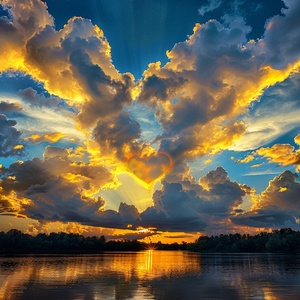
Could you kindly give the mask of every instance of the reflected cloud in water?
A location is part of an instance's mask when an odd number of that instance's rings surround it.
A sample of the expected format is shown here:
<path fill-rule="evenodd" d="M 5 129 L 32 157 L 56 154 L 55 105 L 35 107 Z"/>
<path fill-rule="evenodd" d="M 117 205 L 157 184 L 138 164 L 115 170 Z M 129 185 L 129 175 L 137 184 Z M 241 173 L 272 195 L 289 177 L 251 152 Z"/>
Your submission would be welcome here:
<path fill-rule="evenodd" d="M 277 299 L 296 299 L 300 293 L 300 256 L 257 254 L 201 254 L 176 251 L 148 251 L 133 253 L 110 252 L 97 255 L 21 257 L 0 257 L 0 299 L 206 299 L 210 298 L 219 299 Z"/>

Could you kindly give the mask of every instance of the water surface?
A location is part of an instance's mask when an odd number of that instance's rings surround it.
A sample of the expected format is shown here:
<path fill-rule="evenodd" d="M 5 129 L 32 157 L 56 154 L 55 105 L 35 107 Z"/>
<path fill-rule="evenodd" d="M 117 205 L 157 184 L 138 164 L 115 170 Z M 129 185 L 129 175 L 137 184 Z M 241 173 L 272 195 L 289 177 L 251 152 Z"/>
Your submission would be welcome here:
<path fill-rule="evenodd" d="M 0 257 L 0 299 L 40 299 L 44 300 L 49 299 L 106 299 L 168 299 L 264 299 L 268 300 L 287 299 L 300 299 L 300 256 L 296 255 L 256 254 L 201 254 L 177 251 L 154 251 L 124 253 L 112 252 L 95 255 L 26 256 L 20 257 Z"/>

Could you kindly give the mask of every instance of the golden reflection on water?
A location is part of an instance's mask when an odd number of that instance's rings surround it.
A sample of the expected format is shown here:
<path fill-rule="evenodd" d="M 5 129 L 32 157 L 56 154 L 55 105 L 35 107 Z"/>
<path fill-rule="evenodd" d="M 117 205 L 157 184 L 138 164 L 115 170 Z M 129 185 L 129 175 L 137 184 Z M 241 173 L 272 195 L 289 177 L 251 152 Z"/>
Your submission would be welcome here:
<path fill-rule="evenodd" d="M 147 267 L 147 271 L 148 275 L 150 273 L 152 273 L 152 268 L 153 260 L 152 262 L 153 254 L 153 250 L 147 250 L 147 258 L 146 263 Z"/>
<path fill-rule="evenodd" d="M 34 293 L 38 290 L 40 294 L 39 299 L 103 299 L 108 300 L 125 299 L 199 299 L 194 296 L 202 294 L 203 298 L 236 299 L 264 299 L 268 300 L 287 299 L 297 299 L 296 295 L 300 294 L 299 282 L 300 278 L 300 257 L 278 257 L 262 255 L 220 255 L 216 254 L 204 255 L 179 251 L 164 251 L 148 250 L 141 252 L 109 252 L 97 255 L 18 257 L 0 257 L 0 299 L 10 300 L 21 299 L 36 299 Z M 286 280 L 290 276 L 291 280 Z"/>
<path fill-rule="evenodd" d="M 90 256 L 86 255 L 78 256 L 67 256 L 55 257 L 53 256 L 0 258 L 0 262 L 6 260 L 5 264 L 0 266 L 0 299 L 10 299 L 9 295 L 11 291 L 18 290 L 20 293 L 27 283 L 32 281 L 36 284 L 49 285 L 68 285 L 80 282 L 89 282 L 94 280 L 98 277 L 103 279 L 118 278 L 123 281 L 128 282 L 134 279 L 141 281 L 162 277 L 179 276 L 184 276 L 187 274 L 197 273 L 201 272 L 200 265 L 199 255 L 193 255 L 179 251 L 160 251 L 148 250 L 143 252 L 133 253 L 122 253 L 118 252 L 110 253 L 105 253 L 101 255 Z"/>

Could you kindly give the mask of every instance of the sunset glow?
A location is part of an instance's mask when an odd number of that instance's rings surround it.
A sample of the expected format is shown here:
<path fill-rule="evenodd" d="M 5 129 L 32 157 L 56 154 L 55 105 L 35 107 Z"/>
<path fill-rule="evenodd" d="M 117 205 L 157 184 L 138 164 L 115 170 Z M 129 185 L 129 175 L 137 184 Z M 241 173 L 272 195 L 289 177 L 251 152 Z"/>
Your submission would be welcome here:
<path fill-rule="evenodd" d="M 300 0 L 249 1 L 185 1 L 146 1 L 130 0 L 106 2 L 73 0 L 1 0 L 0 8 L 0 232 L 14 228 L 33 234 L 65 231 L 86 235 L 105 235 L 109 240 L 137 239 L 147 243 L 193 241 L 203 234 L 250 233 L 284 227 L 300 230 L 300 184 L 297 173 L 300 167 Z M 142 272 L 148 271 L 155 277 L 152 261 L 161 259 L 148 250 Z M 0 295 L 4 295 L 9 287 L 1 287 Z M 271 292 L 264 290 L 266 297 L 274 298 Z M 65 274 L 65 281 L 69 281 L 69 274 Z"/>

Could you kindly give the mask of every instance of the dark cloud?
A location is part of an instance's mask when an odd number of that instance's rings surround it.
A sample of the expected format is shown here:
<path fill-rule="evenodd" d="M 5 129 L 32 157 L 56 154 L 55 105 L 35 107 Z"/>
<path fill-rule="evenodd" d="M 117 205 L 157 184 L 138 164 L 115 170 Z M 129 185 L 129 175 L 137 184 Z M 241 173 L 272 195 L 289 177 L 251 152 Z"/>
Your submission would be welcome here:
<path fill-rule="evenodd" d="M 205 155 L 209 153 L 212 154 L 228 148 L 234 141 L 243 135 L 246 130 L 245 125 L 243 122 L 228 123 L 224 126 L 220 126 L 215 124 L 208 124 L 204 126 L 200 124 L 196 124 L 183 130 L 176 134 L 171 135 L 167 132 L 164 132 L 162 136 L 158 137 L 156 141 L 160 141 L 160 151 L 166 152 L 170 154 L 174 160 L 178 161 L 183 160 L 192 160 L 196 157 Z"/>
<path fill-rule="evenodd" d="M 149 104 L 150 102 L 154 107 L 156 104 L 157 100 L 161 101 L 165 101 L 169 99 L 169 97 L 173 95 L 177 88 L 183 84 L 185 80 L 181 77 L 177 78 L 171 78 L 173 77 L 167 78 L 160 78 L 154 74 L 146 78 L 143 82 L 143 88 L 138 100 L 142 103 L 145 102 Z"/>
<path fill-rule="evenodd" d="M 197 24 L 192 35 L 184 42 L 177 43 L 171 51 L 167 52 L 169 60 L 162 68 L 159 63 L 150 64 L 148 69 L 144 73 L 144 79 L 140 81 L 141 92 L 139 100 L 154 108 L 156 116 L 163 129 L 163 134 L 155 140 L 161 143 L 160 150 L 168 152 L 176 157 L 184 157 L 190 159 L 210 153 L 215 153 L 231 146 L 246 132 L 246 126 L 241 122 L 235 122 L 238 116 L 246 111 L 252 101 L 259 99 L 265 88 L 285 79 L 292 70 L 292 66 L 299 59 L 300 55 L 297 35 L 300 34 L 298 23 L 300 6 L 296 1 L 288 0 L 285 3 L 288 8 L 283 10 L 283 15 L 270 18 L 266 27 L 264 37 L 257 41 L 248 41 L 247 36 L 251 29 L 241 17 L 227 15 L 223 17 L 224 25 L 215 20 L 211 20 L 204 24 Z M 284 68 L 290 63 L 291 70 L 284 75 L 280 73 L 275 74 L 273 69 Z M 222 3 L 217 2 L 204 7 L 204 12 Z M 222 131 L 223 142 L 217 138 Z M 271 64 L 271 68 L 263 69 Z"/>
<path fill-rule="evenodd" d="M 30 204 L 24 206 L 24 212 L 28 217 L 42 221 L 77 222 L 86 225 L 108 227 L 121 227 L 121 220 L 119 215 L 117 212 L 109 210 L 104 211 L 103 207 L 105 203 L 102 198 L 98 197 L 98 199 L 88 198 L 77 193 L 77 189 L 76 184 L 73 184 L 61 178 L 49 180 L 49 181 L 43 185 L 39 186 L 33 186 L 27 190 L 25 196 L 32 200 Z"/>
<path fill-rule="evenodd" d="M 20 111 L 22 110 L 18 103 L 10 103 L 2 101 L 0 103 L 0 113 L 7 113 L 15 111 Z"/>
<path fill-rule="evenodd" d="M 276 206 L 281 209 L 286 210 L 290 210 L 299 215 L 300 213 L 300 183 L 296 181 L 298 175 L 289 171 L 284 171 L 284 172 L 269 182 L 269 185 L 265 191 L 261 194 L 261 198 L 259 204 L 262 208 L 270 206 Z"/>
<path fill-rule="evenodd" d="M 13 213 L 17 212 L 16 208 L 12 205 L 10 201 L 6 199 L 2 199 L 3 197 L 4 196 L 0 195 L 0 214 L 2 215 L 3 213 L 7 214 L 8 213 Z"/>
<path fill-rule="evenodd" d="M 8 120 L 5 115 L 1 114 L 0 115 L 0 157 L 16 156 L 20 156 L 23 154 L 24 150 L 24 143 L 21 142 L 20 137 L 22 133 L 15 128 L 16 122 L 17 121 L 12 120 Z"/>
<path fill-rule="evenodd" d="M 36 158 L 22 162 L 19 161 L 12 164 L 7 168 L 1 168 L 0 173 L 1 177 L 0 186 L 6 194 L 12 191 L 20 192 L 22 196 L 30 187 L 34 186 L 39 187 L 46 184 L 49 180 L 53 180 L 62 177 L 68 177 L 70 181 L 75 180 L 78 192 L 88 191 L 96 193 L 99 190 L 106 184 L 114 180 L 113 176 L 102 166 L 92 165 L 79 162 L 72 162 L 68 157 L 67 149 L 47 146 L 43 156 L 43 160 Z"/>
<path fill-rule="evenodd" d="M 254 205 L 251 211 L 231 218 L 232 223 L 246 226 L 271 228 L 286 227 L 291 227 L 295 228 L 298 226 L 295 220 L 300 218 L 300 183 L 296 181 L 298 177 L 297 175 L 289 171 L 284 171 L 284 172 L 270 181 L 268 187 L 259 196 L 258 201 Z"/>
<path fill-rule="evenodd" d="M 61 148 L 53 146 L 47 146 L 44 151 L 43 156 L 44 160 L 48 160 L 54 158 L 61 158 L 65 160 L 69 159 L 68 158 L 68 153 L 67 149 L 63 148 Z"/>
<path fill-rule="evenodd" d="M 122 219 L 125 223 L 137 225 L 138 224 L 140 220 L 139 213 L 137 209 L 134 205 L 129 205 L 125 203 L 121 202 L 119 206 L 119 210 L 118 211 Z"/>
<path fill-rule="evenodd" d="M 246 36 L 250 29 L 242 21 L 229 24 L 227 28 L 213 19 L 203 25 L 195 25 L 194 32 L 187 41 L 176 44 L 169 54 L 170 62 L 162 67 L 150 65 L 148 70 L 144 72 L 145 78 L 140 84 L 142 89 L 140 97 L 140 101 L 147 103 L 151 106 L 156 108 L 156 116 L 163 129 L 163 135 L 156 140 L 161 141 L 161 150 L 167 151 L 176 156 L 185 155 L 187 158 L 204 155 L 217 144 L 216 148 L 222 148 L 221 144 L 216 140 L 220 131 L 227 131 L 225 135 L 228 145 L 246 130 L 241 124 L 229 122 L 225 124 L 219 121 L 226 115 L 227 120 L 231 116 L 237 117 L 238 111 L 237 101 L 241 101 L 238 96 L 240 86 L 236 77 L 245 84 L 243 88 L 256 79 L 258 70 L 252 60 L 251 51 L 242 46 L 247 42 Z M 200 145 L 209 145 L 207 148 Z M 248 77 L 250 72 L 252 76 Z"/>
<path fill-rule="evenodd" d="M 132 119 L 127 112 L 124 112 L 119 115 L 106 121 L 99 121 L 93 132 L 95 140 L 97 141 L 102 150 L 107 152 L 116 151 L 117 156 L 122 159 L 124 156 L 124 152 L 128 150 L 128 146 L 132 153 L 133 153 L 139 149 L 139 145 L 138 140 L 141 135 L 141 131 L 139 123 Z"/>
<path fill-rule="evenodd" d="M 289 0 L 283 0 L 284 3 L 287 9 L 282 9 L 283 16 L 278 15 L 270 19 L 266 24 L 266 30 L 262 39 L 259 43 L 261 46 L 259 55 L 260 55 L 266 65 L 270 65 L 274 68 L 279 69 L 283 69 L 292 63 L 299 60 L 300 50 L 300 21 L 299 17 L 300 11 L 300 5 L 299 1 Z"/>
<path fill-rule="evenodd" d="M 53 177 L 53 174 L 47 170 L 44 166 L 42 161 L 38 158 L 34 158 L 33 160 L 21 162 L 22 161 L 18 161 L 12 164 L 7 168 L 5 168 L 1 173 L 2 182 L 0 180 L 0 185 L 2 188 L 4 193 L 8 193 L 12 191 L 21 192 L 25 192 L 30 186 L 35 185 L 42 185 L 48 180 Z"/>
<path fill-rule="evenodd" d="M 171 184 L 165 183 L 162 191 L 156 191 L 153 196 L 154 206 L 147 209 L 141 214 L 142 224 L 147 226 L 156 227 L 160 230 L 173 231 L 203 231 L 207 225 L 199 213 L 195 210 L 191 204 L 191 198 L 194 199 L 196 194 L 192 191 L 186 191 L 182 189 L 182 185 L 178 183 L 173 183 Z"/>
<path fill-rule="evenodd" d="M 246 195 L 245 191 L 238 183 L 230 181 L 228 175 L 224 169 L 220 167 L 201 178 L 198 185 L 189 173 L 189 170 L 183 166 L 172 170 L 179 173 L 179 175 L 169 174 L 163 182 L 163 187 L 161 191 L 156 191 L 153 196 L 154 206 L 147 209 L 141 214 L 142 225 L 153 226 L 163 230 L 174 231 L 178 230 L 187 232 L 204 231 L 207 227 L 216 226 L 220 221 L 224 221 L 228 218 L 234 207 L 242 203 L 242 197 Z M 170 183 L 171 179 L 177 179 L 177 182 Z"/>
<path fill-rule="evenodd" d="M 283 227 L 281 228 L 291 227 L 295 228 L 297 226 L 295 218 L 293 215 L 273 208 L 274 209 L 261 210 L 243 213 L 231 218 L 231 221 L 235 224 L 239 225 L 260 228 L 276 228 Z"/>
<path fill-rule="evenodd" d="M 1 199 L 0 204 L 3 211 L 10 212 L 14 206 L 9 198 L 10 193 L 16 193 L 14 199 L 18 204 L 18 212 L 24 214 L 28 217 L 42 221 L 78 222 L 85 225 L 122 228 L 126 228 L 129 221 L 133 221 L 139 217 L 136 208 L 124 204 L 120 205 L 120 213 L 112 210 L 104 210 L 105 202 L 101 197 L 95 198 L 84 195 L 87 193 L 96 194 L 105 184 L 113 182 L 114 178 L 103 166 L 91 165 L 80 162 L 72 162 L 68 157 L 68 153 L 67 149 L 48 146 L 45 150 L 43 161 L 38 158 L 22 162 L 15 162 L 7 168 L 1 167 L 0 195 Z"/>
<path fill-rule="evenodd" d="M 18 93 L 22 98 L 25 102 L 29 103 L 29 105 L 40 108 L 45 107 L 51 108 L 57 110 L 61 109 L 59 108 L 67 107 L 67 105 L 61 98 L 54 96 L 47 97 L 42 93 L 38 94 L 38 92 L 34 89 L 30 87 L 29 88 L 23 89 L 18 91 Z"/>

